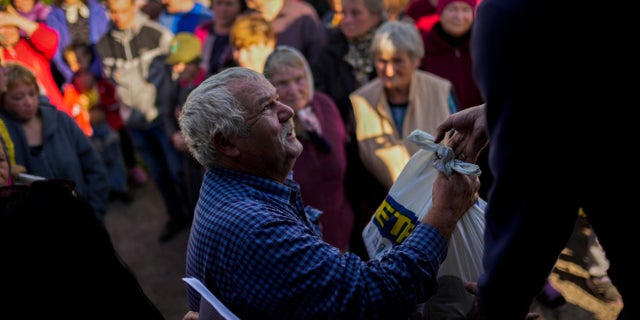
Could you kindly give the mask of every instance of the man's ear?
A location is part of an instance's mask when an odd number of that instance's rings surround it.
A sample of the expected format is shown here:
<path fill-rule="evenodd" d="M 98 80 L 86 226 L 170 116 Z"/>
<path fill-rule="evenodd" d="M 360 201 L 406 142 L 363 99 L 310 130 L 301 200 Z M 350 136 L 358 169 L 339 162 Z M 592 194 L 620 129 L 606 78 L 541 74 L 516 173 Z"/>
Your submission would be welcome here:
<path fill-rule="evenodd" d="M 221 134 L 216 134 L 212 139 L 212 143 L 217 150 L 221 153 L 229 157 L 235 157 L 240 154 L 239 150 L 235 146 L 234 142 Z"/>

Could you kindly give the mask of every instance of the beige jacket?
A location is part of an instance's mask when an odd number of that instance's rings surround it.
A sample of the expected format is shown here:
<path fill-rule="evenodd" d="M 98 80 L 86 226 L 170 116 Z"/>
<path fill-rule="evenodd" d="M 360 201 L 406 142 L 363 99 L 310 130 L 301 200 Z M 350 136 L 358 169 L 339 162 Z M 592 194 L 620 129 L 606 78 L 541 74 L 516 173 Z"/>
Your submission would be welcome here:
<path fill-rule="evenodd" d="M 397 128 L 393 119 L 381 81 L 377 77 L 352 93 L 350 97 L 354 113 L 359 153 L 364 166 L 389 190 L 392 185 L 412 155 L 420 149 L 405 138 L 414 130 L 420 129 L 431 134 L 435 134 L 435 128 L 450 115 L 449 100 L 452 84 L 447 80 L 428 72 L 416 70 L 411 81 L 409 96 L 409 103 L 401 133 Z"/>

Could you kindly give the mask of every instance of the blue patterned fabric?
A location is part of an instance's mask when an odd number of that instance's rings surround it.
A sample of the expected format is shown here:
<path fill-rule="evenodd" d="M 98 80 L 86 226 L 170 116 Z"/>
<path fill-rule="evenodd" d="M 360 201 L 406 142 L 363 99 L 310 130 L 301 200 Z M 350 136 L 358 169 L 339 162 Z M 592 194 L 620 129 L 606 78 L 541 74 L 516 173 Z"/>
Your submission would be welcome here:
<path fill-rule="evenodd" d="M 284 185 L 272 180 L 222 168 L 215 168 L 207 171 L 201 190 L 199 202 L 196 208 L 187 251 L 186 276 L 197 278 L 228 307 L 242 319 L 406 319 L 418 303 L 423 302 L 436 291 L 435 277 L 439 266 L 446 256 L 447 245 L 442 235 L 430 225 L 419 224 L 402 244 L 395 247 L 383 259 L 365 262 L 353 253 L 342 254 L 340 250 L 323 241 L 316 223 L 307 217 L 313 215 L 317 221 L 318 212 L 310 208 L 304 208 L 298 184 L 292 180 L 292 174 Z M 190 310 L 199 310 L 200 296 L 194 289 L 188 289 Z"/>

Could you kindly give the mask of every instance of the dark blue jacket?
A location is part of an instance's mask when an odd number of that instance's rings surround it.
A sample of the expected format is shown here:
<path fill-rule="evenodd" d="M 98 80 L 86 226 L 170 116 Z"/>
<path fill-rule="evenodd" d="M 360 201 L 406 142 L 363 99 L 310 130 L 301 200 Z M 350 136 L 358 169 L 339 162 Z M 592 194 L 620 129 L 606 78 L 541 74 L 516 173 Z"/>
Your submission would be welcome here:
<path fill-rule="evenodd" d="M 29 174 L 40 176 L 50 179 L 67 179 L 75 181 L 77 193 L 81 196 L 86 198 L 93 207 L 99 217 L 103 216 L 106 212 L 108 200 L 108 177 L 104 164 L 88 138 L 78 126 L 72 118 L 49 104 L 41 103 L 40 108 L 40 114 L 42 118 L 43 132 L 42 145 L 38 152 L 29 147 L 21 122 L 16 119 L 6 110 L 2 110 L 0 116 L 4 120 L 11 138 L 14 144 L 16 163 L 24 166 Z"/>

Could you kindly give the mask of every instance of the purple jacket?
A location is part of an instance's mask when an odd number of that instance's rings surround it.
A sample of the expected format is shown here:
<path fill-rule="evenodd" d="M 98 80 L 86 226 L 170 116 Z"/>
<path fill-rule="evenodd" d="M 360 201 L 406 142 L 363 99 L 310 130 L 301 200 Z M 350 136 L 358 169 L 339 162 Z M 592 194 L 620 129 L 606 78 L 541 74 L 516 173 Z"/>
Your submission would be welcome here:
<path fill-rule="evenodd" d="M 347 248 L 350 241 L 351 232 L 354 221 L 354 214 L 351 204 L 347 199 L 344 183 L 347 165 L 346 151 L 345 147 L 347 136 L 340 114 L 335 104 L 330 97 L 323 93 L 315 91 L 312 98 L 311 105 L 322 128 L 324 137 L 331 145 L 331 149 L 329 153 L 323 151 L 310 139 L 299 138 L 303 146 L 304 150 L 297 160 L 293 168 L 294 178 L 301 186 L 301 191 L 305 204 L 323 211 L 320 220 L 323 227 L 323 234 L 325 241 L 343 250 Z"/>

